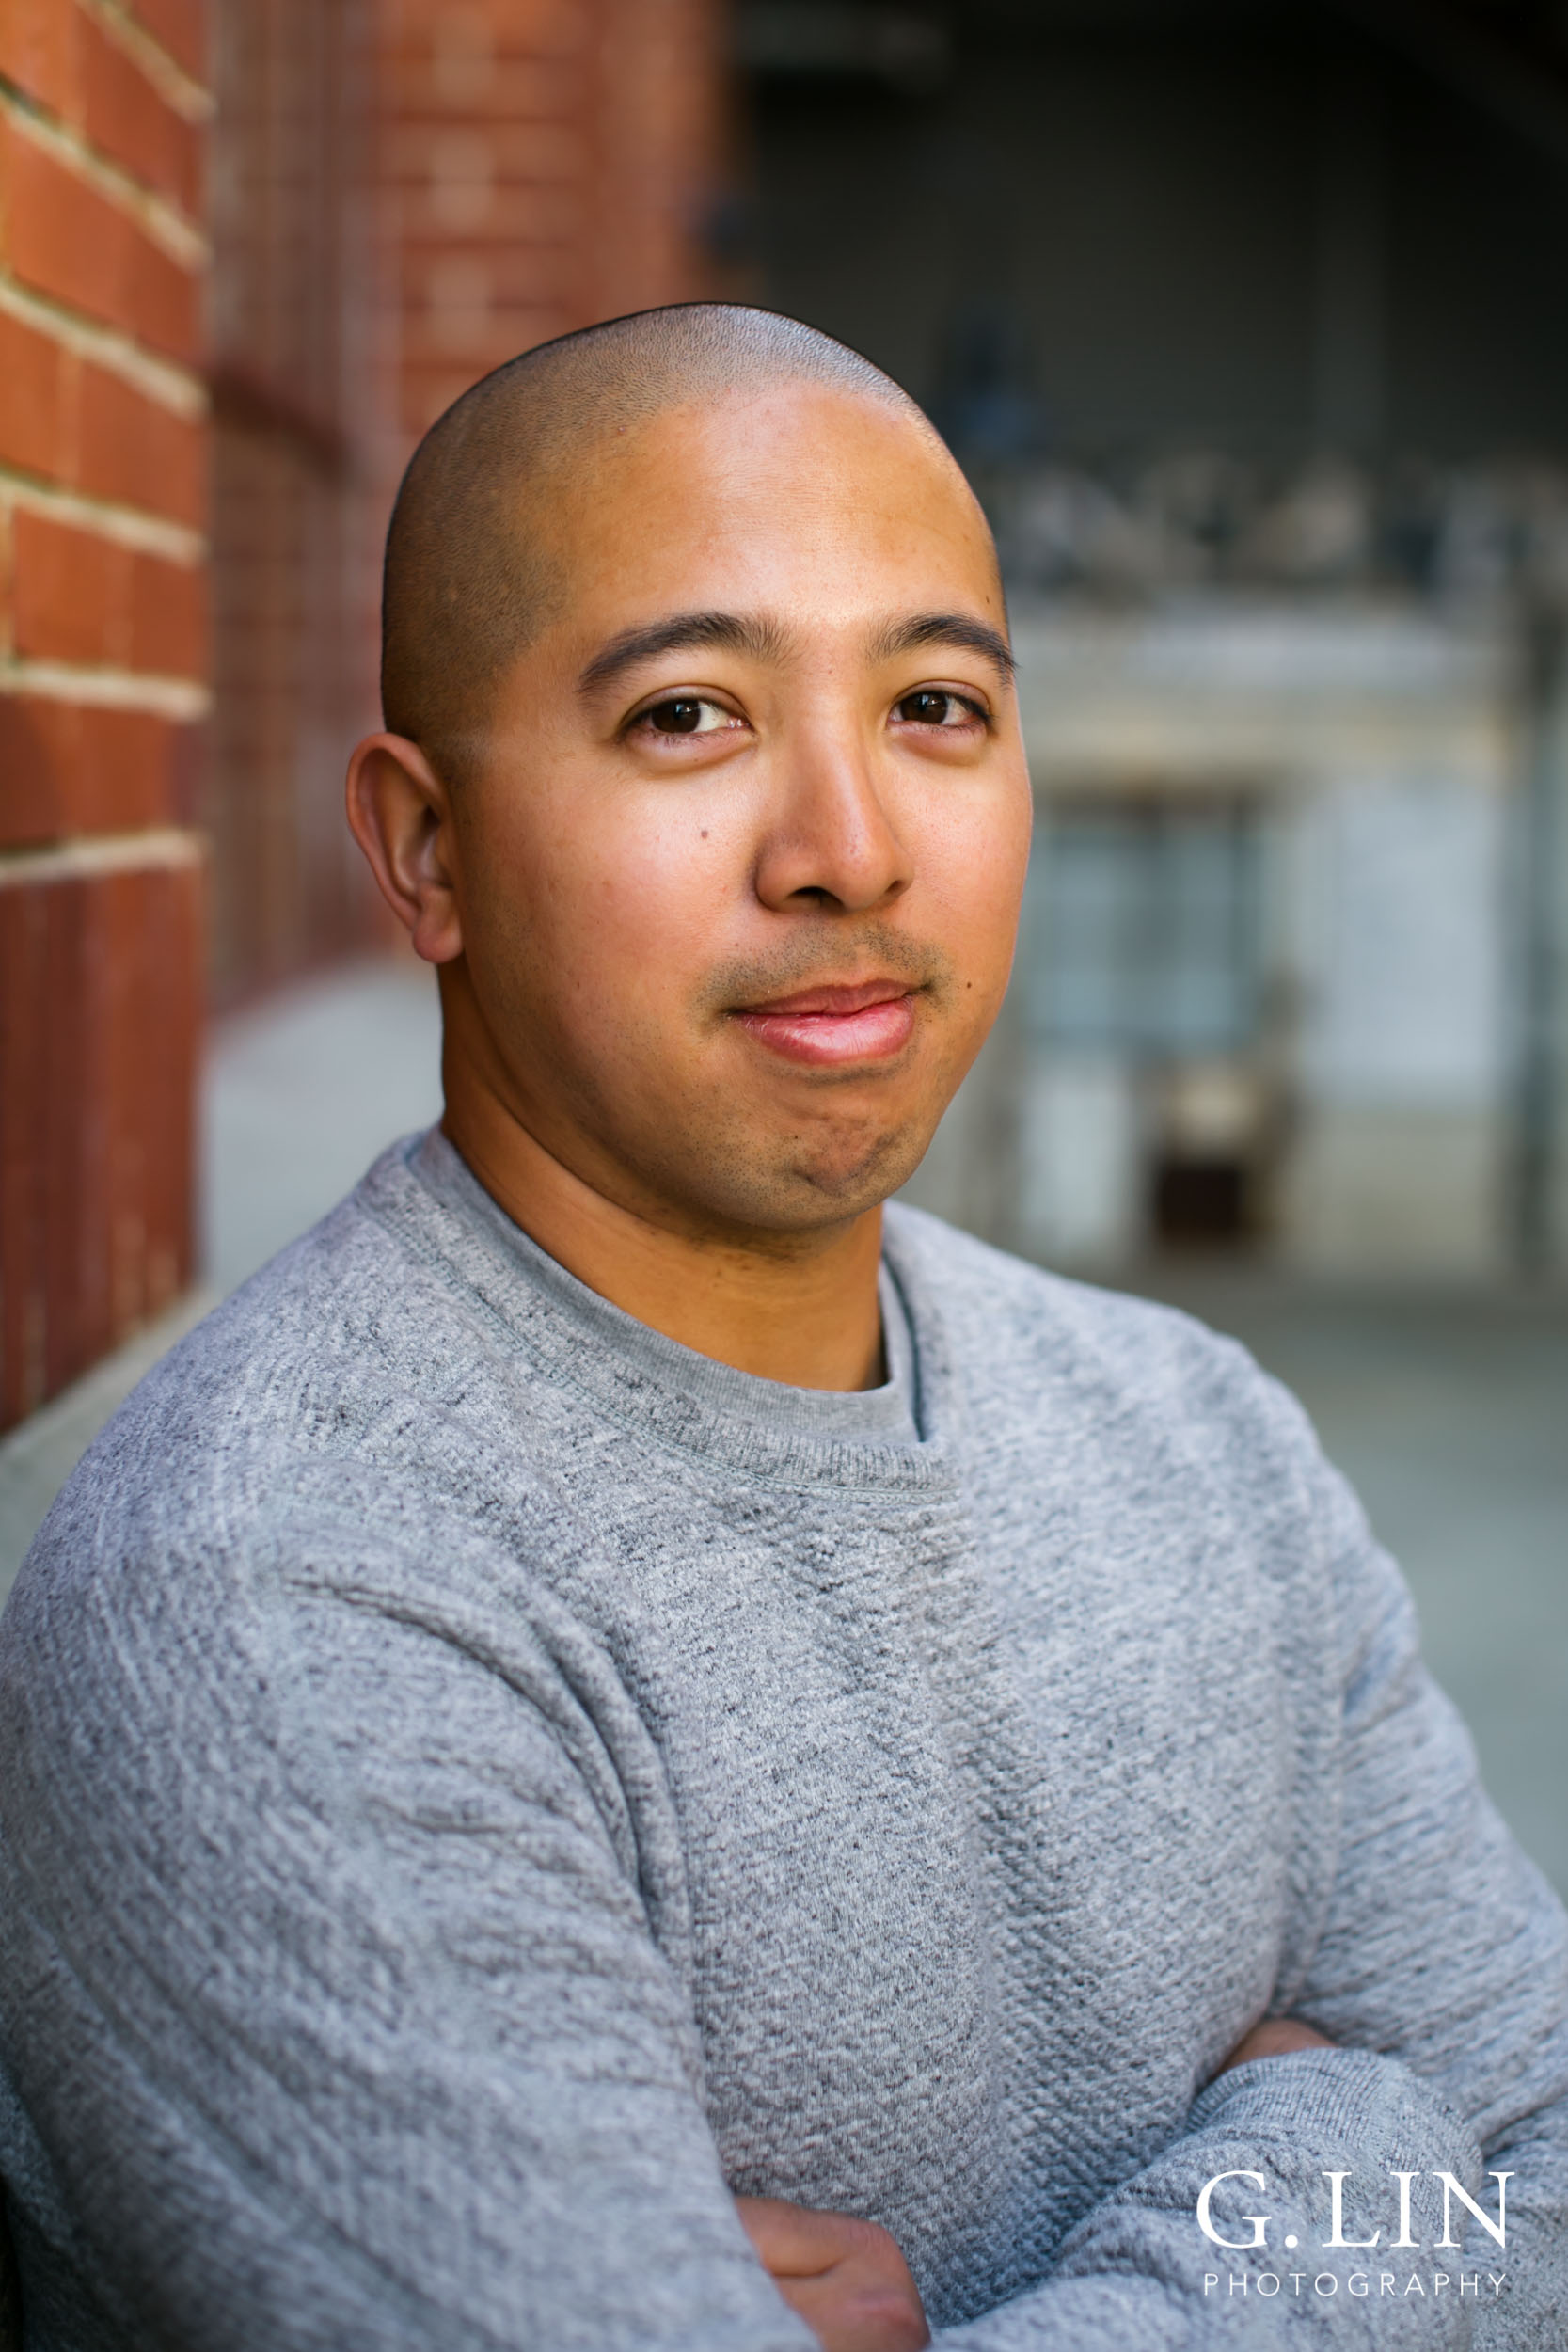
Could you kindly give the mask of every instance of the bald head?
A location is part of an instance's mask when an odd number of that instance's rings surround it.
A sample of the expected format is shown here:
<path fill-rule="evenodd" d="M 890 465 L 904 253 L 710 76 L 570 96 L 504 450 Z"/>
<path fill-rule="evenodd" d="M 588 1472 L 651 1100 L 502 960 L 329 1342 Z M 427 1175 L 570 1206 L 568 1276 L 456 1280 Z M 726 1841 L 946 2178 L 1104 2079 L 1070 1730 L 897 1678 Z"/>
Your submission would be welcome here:
<path fill-rule="evenodd" d="M 420 441 L 401 485 L 388 533 L 384 581 L 382 696 L 387 727 L 419 743 L 438 771 L 455 779 L 472 763 L 483 742 L 495 687 L 515 658 L 558 613 L 566 592 L 569 561 L 548 521 L 552 500 L 585 469 L 599 444 L 684 403 L 796 383 L 832 389 L 895 408 L 941 448 L 934 430 L 910 395 L 862 356 L 802 323 L 739 304 L 690 304 L 645 311 L 593 326 L 530 351 L 483 377 L 445 412 Z"/>

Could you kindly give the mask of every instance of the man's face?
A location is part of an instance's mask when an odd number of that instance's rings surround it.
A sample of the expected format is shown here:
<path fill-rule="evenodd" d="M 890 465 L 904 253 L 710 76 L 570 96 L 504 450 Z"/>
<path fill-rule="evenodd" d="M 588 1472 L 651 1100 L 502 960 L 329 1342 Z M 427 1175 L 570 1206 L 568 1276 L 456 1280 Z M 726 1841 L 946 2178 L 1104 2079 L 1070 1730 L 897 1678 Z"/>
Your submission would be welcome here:
<path fill-rule="evenodd" d="M 812 386 L 681 406 L 607 442 L 549 510 L 564 589 L 553 617 L 502 683 L 483 768 L 453 795 L 453 866 L 464 955 L 446 974 L 449 1096 L 467 1059 L 545 1148 L 604 1195 L 678 1231 L 786 1235 L 833 1226 L 879 1201 L 911 1173 L 993 1019 L 1006 984 L 1029 840 L 1031 800 L 1010 679 L 994 654 L 1006 624 L 989 535 L 945 458 L 897 410 Z"/>

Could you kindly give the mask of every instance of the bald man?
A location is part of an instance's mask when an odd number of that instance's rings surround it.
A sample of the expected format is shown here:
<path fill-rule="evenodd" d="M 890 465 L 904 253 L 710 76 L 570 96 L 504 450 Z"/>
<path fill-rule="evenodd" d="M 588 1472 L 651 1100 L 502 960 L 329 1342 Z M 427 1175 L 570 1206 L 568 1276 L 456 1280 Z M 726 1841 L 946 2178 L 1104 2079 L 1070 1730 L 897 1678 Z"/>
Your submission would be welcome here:
<path fill-rule="evenodd" d="M 1171 2352 L 1208 2345 L 1560 2349 L 1568 2339 L 1568 1994 L 1563 1912 L 1481 1793 L 1465 1732 L 1420 1666 L 1407 1595 L 1291 1401 L 1236 1348 L 1173 1312 L 1053 1279 L 886 1200 L 916 1165 L 1004 995 L 1031 812 L 994 551 L 974 498 L 920 411 L 868 363 L 809 329 L 751 310 L 695 306 L 618 321 L 528 355 L 470 390 L 415 455 L 391 525 L 383 731 L 354 755 L 349 818 L 388 901 L 441 980 L 446 1113 L 183 1343 L 112 1422 L 54 1509 L 0 1631 L 0 2146 L 29 2335 L 39 2352 L 363 2347 L 390 2352 Z"/>

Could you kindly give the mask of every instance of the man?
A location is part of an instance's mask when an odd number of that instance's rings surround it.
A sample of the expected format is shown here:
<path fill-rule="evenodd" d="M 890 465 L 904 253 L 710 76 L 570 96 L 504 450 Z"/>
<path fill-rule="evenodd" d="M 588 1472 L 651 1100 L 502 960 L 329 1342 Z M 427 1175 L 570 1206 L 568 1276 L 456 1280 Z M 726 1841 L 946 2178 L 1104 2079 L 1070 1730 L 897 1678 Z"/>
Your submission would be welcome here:
<path fill-rule="evenodd" d="M 26 1566 L 0 1640 L 1 2154 L 36 2346 L 592 2347 L 592 2352 L 895 2352 L 935 2339 L 982 2352 L 1160 2352 L 1206 2344 L 1560 2347 L 1568 2337 L 1568 1994 L 1563 1913 L 1480 1794 L 1465 1734 L 1418 1665 L 1407 1597 L 1289 1400 L 1235 1348 L 1174 1313 L 1052 1279 L 884 1200 L 914 1168 L 1004 994 L 1031 810 L 992 546 L 964 482 L 918 410 L 870 366 L 815 332 L 750 310 L 698 305 L 620 321 L 530 354 L 468 392 L 415 455 L 388 548 L 384 732 L 354 755 L 349 816 L 387 898 L 441 978 L 446 1115 L 208 1321 L 136 1393 L 64 1493 Z"/>

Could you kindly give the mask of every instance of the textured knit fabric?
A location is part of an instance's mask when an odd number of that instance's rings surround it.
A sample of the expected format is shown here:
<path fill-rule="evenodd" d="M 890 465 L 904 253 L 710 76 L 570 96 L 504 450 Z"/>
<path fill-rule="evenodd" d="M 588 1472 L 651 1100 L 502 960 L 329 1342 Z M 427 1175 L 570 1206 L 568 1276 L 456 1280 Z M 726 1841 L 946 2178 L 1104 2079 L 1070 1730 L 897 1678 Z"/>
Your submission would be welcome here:
<path fill-rule="evenodd" d="M 905 2249 L 942 2346 L 967 2352 L 1164 2352 L 1211 2344 L 1561 2349 L 1568 2341 L 1568 1996 L 1563 1911 L 1481 1794 L 1465 1733 L 1419 1664 L 1408 1597 L 1290 1399 L 1237 1348 L 1173 1311 L 1052 1279 L 911 1211 L 887 1216 L 895 1377 L 863 1396 L 796 1391 L 737 1374 L 658 1337 L 591 1294 L 530 1244 L 436 1135 L 386 1154 L 351 1199 L 209 1319 L 144 1383 L 90 1452 L 40 1535 L 0 1630 L 0 2139 L 34 2351 L 809 2352 L 813 2342 L 750 2252 L 730 2193 L 754 2191 L 878 2218 Z M 1214 2071 L 1268 2010 L 1301 2013 L 1343 2046 Z M 1329 2251 L 1329 2172 L 1342 2173 L 1344 2237 L 1379 2249 Z M 1495 2222 L 1506 2170 L 1505 2248 L 1444 2188 L 1445 2170 Z M 1410 2176 L 1412 2246 L 1394 2251 L 1401 2171 Z"/>

